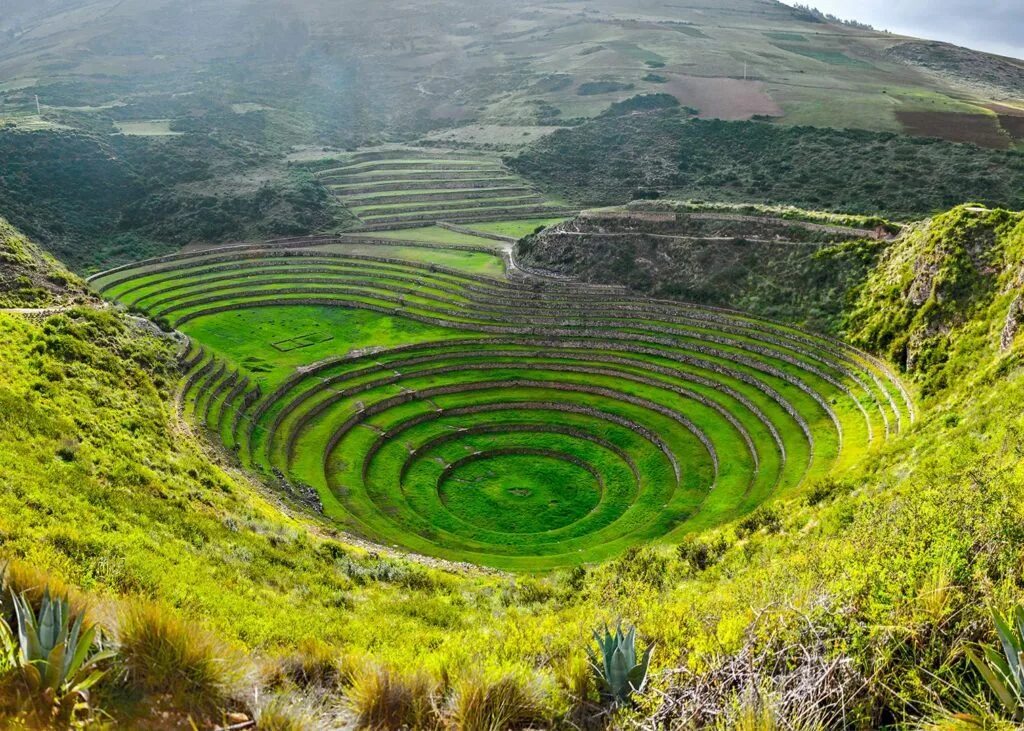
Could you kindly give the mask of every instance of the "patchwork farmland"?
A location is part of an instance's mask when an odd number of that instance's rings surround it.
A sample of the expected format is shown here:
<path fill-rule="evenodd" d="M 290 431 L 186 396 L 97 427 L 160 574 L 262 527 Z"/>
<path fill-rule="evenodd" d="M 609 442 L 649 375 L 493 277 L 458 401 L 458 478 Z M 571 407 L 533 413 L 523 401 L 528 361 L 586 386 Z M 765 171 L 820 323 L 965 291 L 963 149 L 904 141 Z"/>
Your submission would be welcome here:
<path fill-rule="evenodd" d="M 901 383 L 880 361 L 829 338 L 737 312 L 644 298 L 619 288 L 587 285 L 521 270 L 499 257 L 500 242 L 449 244 L 403 239 L 400 231 L 374 243 L 366 236 L 270 242 L 182 253 L 111 270 L 91 280 L 101 294 L 190 336 L 180 397 L 184 415 L 219 438 L 242 461 L 321 508 L 339 527 L 380 543 L 443 558 L 515 570 L 540 570 L 601 560 L 642 542 L 678 539 L 686 533 L 734 519 L 775 496 L 792 494 L 848 465 L 913 423 L 913 403 Z"/>
<path fill-rule="evenodd" d="M 573 213 L 547 200 L 522 179 L 506 169 L 498 158 L 439 150 L 401 147 L 358 152 L 339 160 L 322 161 L 317 164 L 316 176 L 368 228 L 374 229 L 429 225 L 437 221 L 459 223 L 545 217 Z"/>

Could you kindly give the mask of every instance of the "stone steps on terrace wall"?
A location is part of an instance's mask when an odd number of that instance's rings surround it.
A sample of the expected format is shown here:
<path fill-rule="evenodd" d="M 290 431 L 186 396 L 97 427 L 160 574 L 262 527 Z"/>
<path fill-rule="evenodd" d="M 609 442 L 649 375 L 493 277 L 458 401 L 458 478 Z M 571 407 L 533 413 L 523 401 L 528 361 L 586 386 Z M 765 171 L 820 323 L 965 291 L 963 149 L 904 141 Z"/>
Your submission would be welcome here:
<path fill-rule="evenodd" d="M 481 208 L 493 208 L 497 209 L 527 205 L 539 205 L 545 203 L 545 199 L 533 192 L 524 195 L 504 196 L 491 196 L 475 199 L 465 199 L 457 198 L 439 201 L 428 201 L 418 204 L 398 205 L 384 204 L 367 207 L 361 206 L 352 206 L 352 212 L 366 220 L 387 216 L 410 214 L 423 214 L 432 215 L 441 219 L 446 211 L 453 211 L 456 215 L 462 211 L 471 211 Z"/>
<path fill-rule="evenodd" d="M 393 195 L 366 197 L 360 197 L 347 193 L 339 196 L 340 200 L 347 206 L 354 208 L 363 206 L 411 203 L 422 202 L 426 203 L 435 202 L 514 197 L 518 196 L 539 198 L 535 192 L 526 185 L 502 187 L 485 187 L 473 189 L 461 190 L 457 189 L 451 192 L 436 192 L 424 193 L 406 192 Z"/>
<path fill-rule="evenodd" d="M 364 195 L 376 193 L 407 192 L 436 189 L 438 190 L 463 189 L 469 190 L 519 186 L 528 188 L 522 180 L 513 176 L 495 176 L 489 178 L 485 177 L 465 179 L 407 180 L 391 180 L 374 184 L 335 184 L 326 186 L 336 195 L 345 197 Z"/>
<path fill-rule="evenodd" d="M 383 172 L 375 172 L 344 175 L 332 175 L 321 177 L 320 182 L 328 186 L 333 184 L 354 185 L 371 185 L 379 183 L 396 183 L 412 181 L 451 181 L 481 179 L 499 179 L 514 178 L 505 168 L 489 168 L 491 169 L 411 171 L 396 171 L 390 174 Z"/>

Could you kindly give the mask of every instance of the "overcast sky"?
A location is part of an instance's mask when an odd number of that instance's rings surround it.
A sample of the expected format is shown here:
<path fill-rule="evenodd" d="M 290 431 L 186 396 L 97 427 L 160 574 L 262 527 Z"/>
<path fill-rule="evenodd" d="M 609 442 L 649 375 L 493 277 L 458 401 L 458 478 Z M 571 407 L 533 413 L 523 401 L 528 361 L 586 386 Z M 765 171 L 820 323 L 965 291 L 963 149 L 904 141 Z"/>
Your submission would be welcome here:
<path fill-rule="evenodd" d="M 1024 0 L 799 0 L 804 3 L 841 17 L 866 22 L 878 28 L 915 36 L 952 42 L 961 45 L 1024 59 Z"/>

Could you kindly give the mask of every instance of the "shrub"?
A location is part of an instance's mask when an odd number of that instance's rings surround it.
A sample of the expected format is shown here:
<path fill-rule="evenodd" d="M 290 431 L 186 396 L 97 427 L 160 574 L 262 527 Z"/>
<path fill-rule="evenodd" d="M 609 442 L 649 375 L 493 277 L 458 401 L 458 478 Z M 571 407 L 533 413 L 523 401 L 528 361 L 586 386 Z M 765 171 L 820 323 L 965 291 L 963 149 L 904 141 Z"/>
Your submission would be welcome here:
<path fill-rule="evenodd" d="M 839 495 L 841 493 L 848 490 L 848 486 L 832 477 L 827 477 L 814 483 L 809 490 L 807 494 L 807 501 L 810 506 L 816 506 Z"/>
<path fill-rule="evenodd" d="M 619 581 L 639 582 L 647 585 L 654 589 L 659 590 L 664 588 L 668 570 L 668 560 L 656 550 L 650 547 L 632 546 L 625 551 L 621 557 L 612 564 L 615 575 Z"/>
<path fill-rule="evenodd" d="M 532 680 L 523 679 L 513 674 L 507 674 L 494 681 L 489 681 L 479 675 L 470 675 L 460 680 L 450 701 L 448 719 L 451 727 L 460 731 L 505 731 L 544 724 L 544 706 L 542 694 Z"/>
<path fill-rule="evenodd" d="M 322 642 L 309 639 L 302 641 L 294 654 L 274 660 L 265 682 L 272 687 L 278 687 L 288 682 L 300 688 L 331 688 L 336 687 L 346 681 L 346 672 L 336 651 Z"/>
<path fill-rule="evenodd" d="M 169 697 L 172 703 L 195 711 L 212 712 L 224 704 L 242 674 L 241 669 L 223 657 L 224 652 L 210 637 L 193 625 L 185 624 L 156 605 L 139 605 L 130 609 L 122 619 L 119 636 L 119 650 L 129 685 L 145 694 L 156 694 Z"/>
<path fill-rule="evenodd" d="M 306 705 L 297 699 L 275 695 L 264 701 L 258 706 L 255 713 L 256 727 L 262 731 L 311 731 L 318 727 L 318 719 L 316 714 Z"/>
<path fill-rule="evenodd" d="M 504 606 L 526 606 L 546 603 L 557 596 L 557 591 L 554 586 L 536 579 L 526 577 L 516 579 L 505 586 L 502 592 L 501 599 Z"/>
<path fill-rule="evenodd" d="M 680 560 L 689 565 L 697 571 L 704 571 L 717 563 L 728 548 L 728 542 L 720 535 L 713 538 L 698 538 L 693 535 L 687 535 L 677 547 L 677 554 Z"/>
<path fill-rule="evenodd" d="M 26 563 L 12 562 L 0 565 L 0 619 L 4 619 L 13 626 L 15 619 L 14 597 L 25 598 L 34 609 L 39 609 L 44 595 L 48 592 L 53 595 L 64 597 L 68 600 L 74 613 L 88 613 L 85 601 L 64 583 L 48 575 L 44 572 Z"/>
<path fill-rule="evenodd" d="M 569 707 L 565 719 L 573 729 L 605 728 L 602 718 L 606 712 L 604 708 L 594 701 L 597 699 L 597 689 L 595 685 L 595 673 L 587 656 L 573 655 L 559 662 L 555 667 L 555 679 L 562 693 L 568 701 Z"/>
<path fill-rule="evenodd" d="M 763 529 L 769 533 L 777 533 L 782 527 L 781 515 L 778 508 L 773 505 L 763 505 L 739 521 L 737 525 L 737 532 L 742 537 L 749 536 Z"/>
<path fill-rule="evenodd" d="M 371 666 L 356 675 L 348 694 L 348 705 L 355 715 L 358 727 L 383 731 L 396 731 L 400 729 L 428 729 L 440 727 L 435 704 L 438 692 L 438 684 L 427 676 L 421 673 L 405 677 L 388 668 L 381 666 Z"/>

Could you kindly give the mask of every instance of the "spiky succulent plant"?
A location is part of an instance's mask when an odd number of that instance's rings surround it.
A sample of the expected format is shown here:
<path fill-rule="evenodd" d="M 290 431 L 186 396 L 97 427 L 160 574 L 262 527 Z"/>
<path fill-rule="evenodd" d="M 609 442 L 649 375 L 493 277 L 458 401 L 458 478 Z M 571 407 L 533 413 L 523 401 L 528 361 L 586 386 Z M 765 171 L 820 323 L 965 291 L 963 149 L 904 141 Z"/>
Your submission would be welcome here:
<path fill-rule="evenodd" d="M 96 666 L 113 653 L 101 651 L 92 653 L 97 635 L 96 627 L 86 627 L 84 613 L 73 615 L 67 598 L 54 598 L 47 589 L 43 595 L 38 614 L 34 613 L 28 599 L 12 594 L 16 621 L 14 664 L 20 670 L 29 689 L 43 704 L 51 707 L 56 714 L 72 715 L 88 703 L 88 691 L 104 674 Z"/>
<path fill-rule="evenodd" d="M 649 644 L 638 662 L 636 650 L 636 628 L 632 627 L 624 633 L 620 622 L 613 634 L 606 626 L 602 634 L 595 631 L 594 637 L 599 649 L 598 653 L 588 647 L 588 654 L 604 699 L 616 705 L 624 705 L 629 703 L 634 693 L 642 692 L 646 684 L 651 656 L 655 644 Z"/>
<path fill-rule="evenodd" d="M 1000 642 L 1001 648 L 980 647 L 981 655 L 968 647 L 967 653 L 970 659 L 998 699 L 1006 712 L 1017 722 L 1024 720 L 1024 607 L 1017 605 L 1006 618 L 997 611 L 992 612 L 994 622 Z"/>

